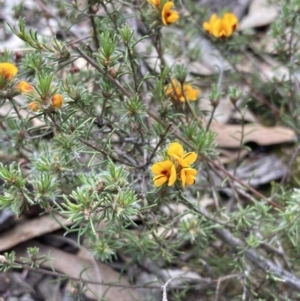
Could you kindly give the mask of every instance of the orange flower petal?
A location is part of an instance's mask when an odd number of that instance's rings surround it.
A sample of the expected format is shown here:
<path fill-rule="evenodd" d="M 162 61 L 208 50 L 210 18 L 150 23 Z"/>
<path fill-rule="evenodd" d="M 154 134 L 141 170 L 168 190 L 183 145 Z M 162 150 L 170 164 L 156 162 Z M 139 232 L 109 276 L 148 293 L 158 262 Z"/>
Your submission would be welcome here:
<path fill-rule="evenodd" d="M 189 165 L 193 164 L 197 159 L 197 154 L 194 152 L 188 152 L 190 153 L 186 153 L 183 158 L 183 159 L 185 162 L 186 163 Z"/>
<path fill-rule="evenodd" d="M 174 155 L 174 157 L 180 166 L 184 168 L 187 167 L 189 167 L 189 164 L 186 163 L 184 159 L 177 156 L 175 157 Z"/>
<path fill-rule="evenodd" d="M 229 23 L 233 31 L 234 30 L 237 28 L 238 24 L 238 20 L 236 16 L 234 14 L 230 13 L 226 13 L 223 15 L 223 19 L 228 23 Z"/>
<path fill-rule="evenodd" d="M 192 168 L 183 168 L 180 172 L 180 178 L 182 182 L 182 186 L 185 187 L 186 184 L 189 185 L 195 184 L 194 183 L 196 179 L 197 170 Z"/>
<path fill-rule="evenodd" d="M 210 23 L 206 21 L 206 22 L 203 23 L 203 29 L 209 33 L 210 33 Z"/>
<path fill-rule="evenodd" d="M 29 92 L 34 90 L 34 87 L 27 82 L 25 81 L 21 81 L 17 84 L 16 88 L 21 92 L 24 93 Z"/>
<path fill-rule="evenodd" d="M 184 170 L 183 168 L 180 172 L 180 177 L 182 184 L 183 187 L 185 187 L 186 181 L 186 175 Z"/>
<path fill-rule="evenodd" d="M 181 100 L 183 96 L 181 90 L 181 86 L 179 82 L 175 79 L 172 79 L 170 84 L 168 86 L 166 90 L 166 95 L 172 99 L 174 101 L 179 101 L 177 100 L 183 101 Z"/>
<path fill-rule="evenodd" d="M 150 4 L 156 7 L 159 7 L 160 5 L 160 0 L 147 0 Z"/>
<path fill-rule="evenodd" d="M 183 84 L 183 87 L 176 79 L 172 79 L 170 84 L 167 87 L 165 91 L 166 95 L 171 98 L 174 102 L 178 101 L 182 102 L 189 101 L 195 101 L 198 97 L 200 90 L 195 88 L 190 84 Z"/>
<path fill-rule="evenodd" d="M 155 186 L 158 187 L 162 185 L 167 182 L 169 187 L 175 183 L 177 176 L 176 172 L 176 168 L 173 162 L 169 160 L 159 162 L 152 165 L 151 169 L 152 173 L 156 175 L 153 179 L 154 183 Z"/>
<path fill-rule="evenodd" d="M 174 3 L 171 1 L 169 1 L 165 3 L 162 10 L 161 17 L 163 24 L 166 25 L 166 26 L 176 22 L 179 18 L 179 15 L 177 11 L 172 11 L 173 6 L 174 8 Z"/>
<path fill-rule="evenodd" d="M 175 165 L 173 164 L 171 168 L 170 173 L 168 184 L 168 186 L 170 186 L 174 184 L 176 180 L 177 177 Z"/>
<path fill-rule="evenodd" d="M 187 100 L 190 101 L 195 101 L 197 99 L 200 92 L 199 90 L 194 88 L 189 84 L 185 84 L 184 87 L 184 93 L 186 97 Z"/>
<path fill-rule="evenodd" d="M 159 175 L 166 171 L 170 170 L 172 165 L 173 165 L 173 162 L 169 160 L 165 160 L 167 161 L 162 161 L 154 164 L 152 165 L 151 170 L 154 175 Z"/>
<path fill-rule="evenodd" d="M 209 18 L 211 19 L 207 22 L 204 22 L 203 25 L 204 31 L 205 29 L 208 33 L 212 34 L 212 29 L 214 25 L 216 22 L 217 21 L 219 20 L 218 16 L 215 14 L 214 14 Z"/>
<path fill-rule="evenodd" d="M 5 63 L 0 63 L 0 76 L 7 80 L 9 79 L 13 79 L 17 73 L 18 72 L 18 68 L 14 65 L 13 64 L 4 62 Z"/>
<path fill-rule="evenodd" d="M 40 104 L 39 103 L 34 101 L 34 102 L 29 103 L 28 108 L 32 111 L 36 112 L 40 110 L 41 108 Z"/>
<path fill-rule="evenodd" d="M 159 176 L 155 176 L 153 179 L 154 185 L 157 187 L 159 187 L 166 183 L 168 181 L 168 177 L 165 175 L 157 175 Z"/>
<path fill-rule="evenodd" d="M 168 25 L 174 23 L 178 21 L 179 17 L 179 15 L 177 11 L 171 11 L 170 15 L 166 18 L 167 23 Z"/>
<path fill-rule="evenodd" d="M 182 145 L 177 142 L 174 142 L 169 145 L 171 146 L 169 146 L 167 151 L 168 155 L 172 157 L 173 156 L 183 157 L 184 153 L 184 151 Z"/>

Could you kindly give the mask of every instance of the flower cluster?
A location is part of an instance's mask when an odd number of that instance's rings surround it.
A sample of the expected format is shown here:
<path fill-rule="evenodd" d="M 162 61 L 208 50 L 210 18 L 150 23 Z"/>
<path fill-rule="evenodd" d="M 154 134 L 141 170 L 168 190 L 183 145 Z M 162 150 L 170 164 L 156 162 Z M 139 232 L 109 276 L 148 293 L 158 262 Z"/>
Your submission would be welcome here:
<path fill-rule="evenodd" d="M 177 142 L 172 142 L 167 150 L 168 159 L 163 161 L 158 162 L 152 165 L 151 170 L 154 175 L 153 181 L 155 186 L 159 187 L 166 183 L 168 186 L 172 186 L 176 182 L 176 178 L 180 180 L 183 187 L 186 185 L 190 185 L 194 184 L 196 178 L 197 170 L 190 167 L 195 162 L 197 158 L 197 154 L 195 152 L 191 152 L 185 153 L 182 145 Z"/>
<path fill-rule="evenodd" d="M 54 94 L 51 98 L 50 104 L 47 103 L 50 101 L 31 101 L 28 106 L 28 108 L 32 111 L 36 112 L 42 110 L 43 105 L 50 105 L 50 107 L 57 109 L 61 108 L 63 104 L 63 96 L 60 94 Z M 39 95 L 36 90 L 32 85 L 25 81 L 20 81 L 17 85 L 16 87 L 18 91 L 26 95 L 31 99 L 33 98 L 38 99 L 40 99 Z"/>
<path fill-rule="evenodd" d="M 200 90 L 195 88 L 190 84 L 182 84 L 178 81 L 176 79 L 172 79 L 170 84 L 166 87 L 165 92 L 167 96 L 171 98 L 172 101 L 176 103 L 180 102 L 182 103 L 186 101 L 194 101 L 198 98 L 200 91 Z"/>
<path fill-rule="evenodd" d="M 165 2 L 162 6 L 160 0 L 148 0 L 148 1 L 153 7 L 156 10 L 160 13 L 160 17 L 163 24 L 166 26 L 170 25 L 177 22 L 179 18 L 179 15 L 177 11 L 175 10 L 173 10 L 174 4 L 172 1 L 169 1 Z"/>
<path fill-rule="evenodd" d="M 52 95 L 51 100 L 46 99 L 42 101 L 41 98 L 42 98 L 38 92 L 31 84 L 23 80 L 18 83 L 15 87 L 19 92 L 25 94 L 30 99 L 37 99 L 40 101 L 31 101 L 28 106 L 29 109 L 35 112 L 40 111 L 44 105 L 48 106 L 48 105 L 52 108 L 59 109 L 63 106 L 63 96 L 60 94 L 56 94 Z M 13 80 L 17 73 L 18 69 L 14 64 L 6 62 L 2 62 L 0 65 L 0 82 L 4 82 Z"/>
<path fill-rule="evenodd" d="M 62 107 L 63 103 L 63 96 L 60 94 L 54 94 L 56 95 L 52 96 L 50 104 L 50 107 L 57 109 L 60 109 Z M 30 102 L 28 106 L 29 109 L 35 112 L 40 111 L 42 108 L 42 104 L 40 102 L 34 101 L 32 102 Z"/>
<path fill-rule="evenodd" d="M 238 20 L 236 16 L 234 14 L 230 13 L 226 13 L 220 18 L 215 14 L 213 14 L 208 22 L 204 22 L 203 25 L 204 30 L 208 33 L 216 38 L 222 38 L 224 39 L 230 37 L 236 29 L 238 25 Z"/>

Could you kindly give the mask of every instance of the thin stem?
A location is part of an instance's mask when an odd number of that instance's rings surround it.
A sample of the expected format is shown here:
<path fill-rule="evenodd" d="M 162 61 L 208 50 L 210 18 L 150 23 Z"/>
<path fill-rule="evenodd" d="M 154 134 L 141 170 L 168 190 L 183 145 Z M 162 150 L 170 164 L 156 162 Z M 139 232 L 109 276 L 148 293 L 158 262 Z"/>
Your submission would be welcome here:
<path fill-rule="evenodd" d="M 287 181 L 289 178 L 291 171 L 292 168 L 297 158 L 300 151 L 300 145 L 299 143 L 295 151 L 292 156 L 290 161 L 288 165 L 288 168 L 281 180 L 280 185 L 284 185 Z"/>
<path fill-rule="evenodd" d="M 284 210 L 284 208 L 280 205 L 275 202 L 270 200 L 265 196 L 259 192 L 255 189 L 245 183 L 239 179 L 237 178 L 226 170 L 211 159 L 204 155 L 202 156 L 212 165 L 216 168 L 223 172 L 223 173 L 234 181 L 236 182 L 250 191 L 255 195 L 260 198 L 267 201 L 270 205 L 281 210 Z"/>
<path fill-rule="evenodd" d="M 196 113 L 192 107 L 189 101 L 187 100 L 184 89 L 184 85 L 185 84 L 181 83 L 181 93 L 184 97 L 185 103 L 195 119 L 201 128 L 203 125 L 202 121 L 198 118 L 198 117 Z M 174 87 L 173 90 L 175 91 L 177 90 L 174 90 Z M 173 84 L 171 85 L 173 86 Z M 179 99 L 178 101 L 180 101 Z"/>
<path fill-rule="evenodd" d="M 166 65 L 163 55 L 161 39 L 161 35 L 160 30 L 158 33 L 157 31 L 156 40 L 154 41 L 154 45 L 158 54 L 161 63 L 160 67 L 161 72 L 162 71 Z"/>
<path fill-rule="evenodd" d="M 205 164 L 207 169 L 207 177 L 210 188 L 212 192 L 212 194 L 217 211 L 218 210 L 220 209 L 219 202 L 215 188 L 213 179 L 212 178 L 209 172 L 209 168 L 208 168 L 207 164 Z"/>
<path fill-rule="evenodd" d="M 244 116 L 241 111 L 238 107 L 235 101 L 234 104 L 233 102 L 234 107 L 240 115 L 242 119 L 241 129 L 241 133 L 240 146 L 238 150 L 238 155 L 235 166 L 233 174 L 235 177 L 237 169 L 240 163 L 241 156 L 241 152 L 244 144 L 244 137 L 245 123 Z"/>
<path fill-rule="evenodd" d="M 231 63 L 228 57 L 226 58 L 236 73 L 239 74 L 240 78 L 250 89 L 249 94 L 254 98 L 255 98 L 263 104 L 270 108 L 272 112 L 273 112 L 276 117 L 280 116 L 280 110 L 272 104 L 266 99 L 260 95 L 256 94 L 254 90 L 253 91 L 253 87 L 243 75 L 232 62 Z"/>
<path fill-rule="evenodd" d="M 222 85 L 224 72 L 224 61 L 222 58 L 220 61 L 220 66 L 219 70 L 220 70 L 218 79 L 217 86 L 218 90 L 220 90 Z"/>
<path fill-rule="evenodd" d="M 254 249 L 247 246 L 243 243 L 241 239 L 237 238 L 233 235 L 226 229 L 214 228 L 213 231 L 220 239 L 231 247 L 233 251 L 237 252 L 240 250 L 245 250 L 243 254 L 253 265 L 263 271 L 267 274 L 272 274 L 279 278 L 282 283 L 300 293 L 300 279 L 293 274 L 284 269 L 280 266 L 276 265 L 271 261 L 267 258 L 261 255 Z M 209 213 L 203 208 L 202 213 L 204 216 L 209 217 Z"/>
<path fill-rule="evenodd" d="M 150 232 L 154 239 L 160 247 L 162 251 L 164 249 L 169 252 L 169 248 L 167 244 L 159 239 L 159 238 L 148 223 L 146 221 L 141 213 L 138 213 L 138 216 L 141 220 L 143 224 Z M 170 254 L 171 254 L 174 252 L 170 250 Z"/>
<path fill-rule="evenodd" d="M 148 285 L 142 286 L 129 285 L 114 283 L 110 283 L 100 282 L 89 280 L 84 280 L 80 278 L 78 278 L 65 274 L 58 272 L 51 271 L 43 268 L 40 268 L 28 266 L 18 261 L 14 261 L 23 268 L 29 270 L 42 274 L 57 277 L 64 279 L 66 279 L 87 284 L 92 284 L 97 285 L 114 287 L 129 288 L 156 288 L 160 290 L 161 286 L 146 286 Z"/>
<path fill-rule="evenodd" d="M 117 157 L 113 156 L 107 152 L 102 149 L 97 147 L 85 140 L 81 138 L 79 138 L 80 141 L 87 146 L 88 146 L 93 149 L 101 153 L 109 158 L 113 159 L 112 160 L 131 167 L 137 168 L 138 167 L 132 164 L 119 159 Z"/>
<path fill-rule="evenodd" d="M 213 300 L 218 301 L 219 301 L 220 289 L 221 283 L 226 280 L 232 279 L 233 278 L 237 278 L 241 276 L 241 274 L 231 274 L 233 275 L 229 275 L 222 277 L 220 277 L 217 282 L 216 292 L 215 295 L 215 299 Z"/>
<path fill-rule="evenodd" d="M 132 94 L 120 85 L 120 84 L 117 80 L 112 77 L 107 73 L 92 59 L 82 51 L 79 47 L 75 46 L 73 48 L 77 51 L 82 58 L 83 58 L 89 63 L 98 71 L 104 76 L 112 83 L 116 86 L 117 89 L 125 95 L 130 98 L 132 97 Z"/>
<path fill-rule="evenodd" d="M 98 49 L 99 49 L 100 45 L 100 42 L 98 38 L 98 33 L 96 24 L 92 4 L 88 3 L 90 4 L 89 9 L 89 18 L 93 29 L 93 33 L 92 35 L 94 43 L 95 48 Z M 89 0 L 88 2 L 90 2 Z"/>
<path fill-rule="evenodd" d="M 211 115 L 206 127 L 206 131 L 207 133 L 209 129 L 212 121 L 213 119 L 214 114 L 217 107 L 216 105 L 213 105 L 213 111 L 212 109 Z"/>
<path fill-rule="evenodd" d="M 206 215 L 203 214 L 202 209 L 199 208 L 187 198 L 185 196 L 182 191 L 181 191 L 178 187 L 179 195 L 181 199 L 185 204 L 185 205 L 193 211 L 204 217 L 209 220 L 214 224 L 218 224 L 222 226 L 228 226 L 227 224 L 215 219 L 210 216 Z"/>
<path fill-rule="evenodd" d="M 159 141 L 150 157 L 145 165 L 148 165 L 150 163 L 154 156 L 157 150 L 161 144 L 164 140 L 167 134 L 172 126 L 172 123 L 170 123 L 163 134 L 161 136 Z"/>
<path fill-rule="evenodd" d="M 127 50 L 130 64 L 131 70 L 132 68 L 132 72 L 134 83 L 134 87 L 136 94 L 138 91 L 138 82 L 135 70 L 133 56 L 132 58 L 132 53 L 131 53 L 132 51 L 128 45 L 127 46 Z"/>
<path fill-rule="evenodd" d="M 19 120 L 22 121 L 23 119 L 19 112 L 19 111 L 17 107 L 14 99 L 12 98 L 8 98 L 8 99 L 12 105 L 14 109 L 14 111 L 15 111 L 17 115 Z"/>

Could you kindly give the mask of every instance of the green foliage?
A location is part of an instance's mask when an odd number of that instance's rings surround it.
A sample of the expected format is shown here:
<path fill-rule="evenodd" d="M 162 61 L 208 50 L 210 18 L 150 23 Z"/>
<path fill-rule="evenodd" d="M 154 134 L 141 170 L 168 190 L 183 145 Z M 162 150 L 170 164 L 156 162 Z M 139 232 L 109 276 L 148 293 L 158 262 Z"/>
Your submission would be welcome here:
<path fill-rule="evenodd" d="M 14 268 L 20 268 L 20 266 L 16 264 L 15 265 L 16 256 L 14 251 L 13 251 L 9 253 L 5 252 L 4 255 L 0 255 L 0 271 L 6 272 Z"/>
<path fill-rule="evenodd" d="M 101 65 L 106 68 L 112 67 L 116 65 L 118 61 L 118 58 L 122 55 L 119 53 L 117 53 L 117 43 L 118 43 L 116 34 L 112 32 L 107 31 L 102 33 L 101 33 L 99 37 L 102 43 L 101 47 L 99 49 L 99 53 L 96 53 L 95 55 Z"/>
<path fill-rule="evenodd" d="M 243 113 L 248 106 L 274 124 L 287 125 L 296 131 L 299 145 L 299 121 L 300 107 L 298 86 L 299 52 L 299 1 L 278 1 L 282 11 L 270 27 L 275 49 L 272 57 L 287 68 L 287 75 L 266 80 L 259 71 L 241 72 L 240 67 L 248 57 L 244 54 L 249 49 L 260 58 L 261 50 L 255 48 L 252 37 L 240 32 L 218 38 L 209 34 L 211 45 L 216 48 L 233 69 L 229 71 L 221 64 L 217 72 L 210 77 L 191 79 L 189 62 L 195 62 L 205 54 L 198 44 L 198 38 L 205 33 L 200 24 L 211 16 L 193 2 L 177 3 L 171 12 L 180 11 L 180 21 L 176 24 L 164 24 L 161 18 L 166 0 L 157 5 L 149 0 L 138 4 L 119 1 L 88 1 L 83 10 L 78 0 L 70 4 L 56 0 L 53 6 L 59 16 L 56 21 L 63 39 L 45 37 L 28 27 L 23 18 L 19 18 L 17 29 L 10 25 L 11 31 L 26 43 L 26 49 L 19 58 L 7 51 L 1 53 L 1 62 L 15 62 L 20 72 L 12 78 L 0 78 L 0 105 L 4 107 L 0 122 L 1 143 L 0 150 L 8 159 L 0 164 L 0 209 L 9 209 L 19 216 L 34 204 L 59 223 L 58 216 L 68 219 L 69 226 L 61 225 L 67 233 L 76 233 L 78 246 L 83 243 L 96 258 L 106 262 L 122 259 L 126 260 L 125 273 L 128 266 L 140 266 L 147 270 L 143 263 L 150 259 L 160 280 L 179 280 L 168 291 L 169 300 L 185 300 L 192 289 L 205 300 L 267 300 L 298 300 L 300 287 L 299 274 L 300 190 L 288 183 L 289 178 L 299 171 L 296 166 L 299 149 L 294 150 L 288 172 L 280 182 L 274 183 L 265 195 L 239 178 L 239 167 L 248 162 L 240 154 L 244 144 L 245 133 L 241 130 L 240 149 L 234 163 L 236 167 L 233 172 L 223 161 L 211 125 L 224 98 L 228 97 L 241 118 L 242 130 L 247 121 Z M 29 267 L 33 269 L 42 268 L 43 262 L 51 263 L 51 256 L 39 256 L 39 249 L 33 246 L 28 251 L 28 257 L 17 260 L 14 251 L 0 256 L 0 270 L 6 272 L 13 268 Z M 179 281 L 183 276 L 165 279 L 165 272 L 174 269 L 197 273 L 200 277 L 197 283 Z M 87 21 L 83 24 L 90 24 L 88 37 L 81 37 L 70 30 L 75 22 Z M 64 100 L 62 106 L 54 107 L 51 98 L 58 92 Z M 17 87 L 21 80 L 28 81 L 34 91 L 22 91 Z M 176 141 L 182 148 L 169 154 L 169 146 Z M 210 101 L 209 112 L 202 108 L 202 98 Z M 16 15 L 22 15 L 23 8 L 20 4 L 15 10 Z M 41 106 L 35 110 L 32 101 Z M 78 278 L 80 285 L 83 292 L 84 283 Z M 154 163 L 162 163 L 155 171 Z M 202 280 L 208 288 L 202 288 Z M 197 98 L 188 96 L 197 93 Z"/>

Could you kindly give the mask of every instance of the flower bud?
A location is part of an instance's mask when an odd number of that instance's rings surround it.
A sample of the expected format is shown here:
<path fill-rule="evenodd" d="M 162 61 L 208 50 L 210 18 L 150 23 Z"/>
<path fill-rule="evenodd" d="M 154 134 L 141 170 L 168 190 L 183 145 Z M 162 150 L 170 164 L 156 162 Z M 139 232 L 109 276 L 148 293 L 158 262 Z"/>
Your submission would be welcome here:
<path fill-rule="evenodd" d="M 19 51 L 17 51 L 16 53 L 15 51 L 14 60 L 17 64 L 23 57 L 23 53 Z"/>
<path fill-rule="evenodd" d="M 235 105 L 237 101 L 241 98 L 242 94 L 242 91 L 238 88 L 234 86 L 230 86 L 232 87 L 229 87 L 229 97 L 232 104 Z"/>
<path fill-rule="evenodd" d="M 107 70 L 108 72 L 111 77 L 116 78 L 116 70 L 112 67 L 111 67 Z"/>
<path fill-rule="evenodd" d="M 80 70 L 78 67 L 74 66 L 72 68 L 71 66 L 70 72 L 71 74 L 75 74 L 81 71 Z"/>
<path fill-rule="evenodd" d="M 60 109 L 62 107 L 63 103 L 63 96 L 60 94 L 55 94 L 52 98 L 51 100 L 52 104 L 51 103 L 52 107 L 53 107 L 57 109 Z"/>
<path fill-rule="evenodd" d="M 34 90 L 34 87 L 27 82 L 25 81 L 20 81 L 17 85 L 16 87 L 18 91 L 20 91 L 22 93 L 27 93 Z"/>
<path fill-rule="evenodd" d="M 34 101 L 34 102 L 29 103 L 28 108 L 32 111 L 36 112 L 40 110 L 41 108 L 40 104 L 39 103 Z"/>
<path fill-rule="evenodd" d="M 102 93 L 103 97 L 107 99 L 111 97 L 112 95 L 113 94 L 108 92 L 102 91 Z"/>

